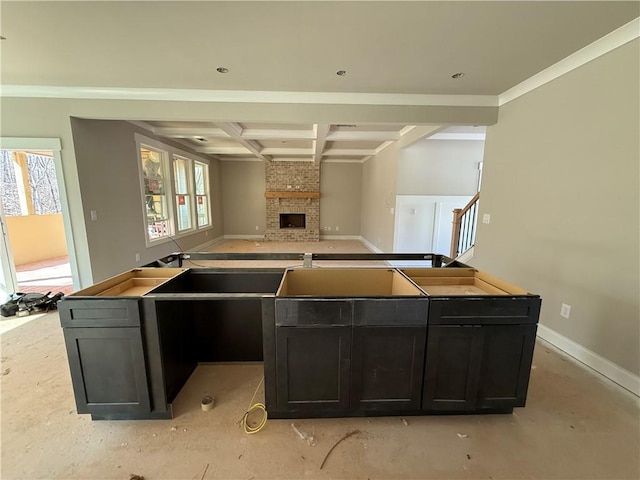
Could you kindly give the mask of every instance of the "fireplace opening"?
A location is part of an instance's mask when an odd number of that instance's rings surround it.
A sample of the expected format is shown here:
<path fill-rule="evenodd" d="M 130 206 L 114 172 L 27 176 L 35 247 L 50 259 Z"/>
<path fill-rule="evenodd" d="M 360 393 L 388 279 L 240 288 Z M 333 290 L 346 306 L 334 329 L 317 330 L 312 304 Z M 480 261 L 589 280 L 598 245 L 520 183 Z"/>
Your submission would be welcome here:
<path fill-rule="evenodd" d="M 290 214 L 280 214 L 280 229 L 287 228 L 305 228 L 306 217 L 305 214 L 294 214 L 288 213 Z"/>

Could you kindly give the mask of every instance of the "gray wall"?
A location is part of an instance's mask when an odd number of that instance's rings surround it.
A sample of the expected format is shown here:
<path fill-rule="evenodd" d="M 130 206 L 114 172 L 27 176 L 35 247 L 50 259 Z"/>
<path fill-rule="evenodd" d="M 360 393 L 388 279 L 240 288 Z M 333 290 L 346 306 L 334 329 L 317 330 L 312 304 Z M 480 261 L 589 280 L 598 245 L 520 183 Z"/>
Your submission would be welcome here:
<path fill-rule="evenodd" d="M 360 236 L 361 214 L 362 168 L 361 163 L 322 163 L 320 170 L 320 188 L 321 192 L 320 203 L 320 216 L 321 236 Z M 324 229 L 329 226 L 332 230 Z"/>
<path fill-rule="evenodd" d="M 639 237 L 640 199 L 639 189 L 640 163 L 639 77 L 640 41 L 637 39 L 501 107 L 497 124 L 487 130 L 480 214 L 491 213 L 491 224 L 479 224 L 475 255 L 471 264 L 542 295 L 541 323 L 634 374 L 640 373 Z M 570 320 L 559 315 L 562 302 L 572 306 Z"/>
<path fill-rule="evenodd" d="M 244 236 L 251 235 L 264 235 L 266 223 L 265 180 L 265 165 L 261 162 L 231 162 L 221 162 L 224 221 L 224 234 Z M 320 171 L 320 215 L 321 227 L 331 226 L 331 231 L 321 229 L 321 235 L 332 236 L 360 236 L 360 222 L 362 175 L 362 163 L 322 163 Z M 337 225 L 339 230 L 334 230 Z"/>
<path fill-rule="evenodd" d="M 398 195 L 476 195 L 479 173 L 478 164 L 483 160 L 484 141 L 474 140 L 431 140 L 427 139 L 416 142 L 401 151 L 398 167 L 398 182 L 397 191 Z"/>
<path fill-rule="evenodd" d="M 265 164 L 261 161 L 252 162 L 242 161 L 225 161 L 221 163 L 224 218 L 224 235 L 263 235 L 266 227 L 265 171 Z"/>
<path fill-rule="evenodd" d="M 81 287 L 90 286 L 93 282 L 84 218 L 83 201 L 81 196 L 69 117 L 94 119 L 177 121 L 225 121 L 241 119 L 251 119 L 256 122 L 307 123 L 372 123 L 437 124 L 441 123 L 485 125 L 495 123 L 497 116 L 497 107 L 468 107 L 312 104 L 268 104 L 161 101 L 31 98 L 15 98 L 3 97 L 0 103 L 1 137 L 48 138 L 60 138 L 62 146 L 61 156 L 70 212 L 69 217 L 79 272 L 79 283 Z M 219 206 L 215 214 L 222 216 Z M 219 164 L 214 170 L 220 172 Z M 220 234 L 215 230 L 213 236 Z"/>
<path fill-rule="evenodd" d="M 215 238 L 222 222 L 218 209 L 213 209 L 212 217 L 215 227 L 175 239 L 177 243 L 169 242 L 146 248 L 138 164 L 138 155 L 134 133 L 140 133 L 150 138 L 155 138 L 144 130 L 124 121 L 107 121 L 87 120 L 72 118 L 71 122 L 78 175 L 83 202 L 84 219 L 94 283 L 136 266 L 144 264 L 181 249 L 186 251 Z M 210 185 L 213 205 L 217 207 L 220 202 L 217 186 L 215 161 L 208 161 L 185 150 L 164 142 L 170 154 L 178 153 L 210 163 Z M 91 210 L 97 211 L 97 220 L 92 222 L 90 215 Z M 140 254 L 141 261 L 136 262 L 136 253 Z"/>
<path fill-rule="evenodd" d="M 395 216 L 392 211 L 395 207 L 397 168 L 399 153 L 399 148 L 397 144 L 393 144 L 363 164 L 362 177 L 362 214 L 361 233 L 362 237 L 378 249 L 384 252 L 393 252 Z"/>

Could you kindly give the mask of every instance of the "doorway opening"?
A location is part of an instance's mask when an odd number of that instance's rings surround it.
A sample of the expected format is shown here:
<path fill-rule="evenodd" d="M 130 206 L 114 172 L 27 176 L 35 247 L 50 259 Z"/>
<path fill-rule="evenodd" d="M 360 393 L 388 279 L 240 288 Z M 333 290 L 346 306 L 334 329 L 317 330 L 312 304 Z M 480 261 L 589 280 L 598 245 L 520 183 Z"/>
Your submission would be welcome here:
<path fill-rule="evenodd" d="M 0 184 L 1 198 L 0 219 L 2 223 L 5 248 L 9 258 L 10 275 L 13 279 L 12 290 L 25 293 L 57 293 L 70 294 L 73 290 L 73 280 L 67 247 L 60 192 L 59 191 L 53 150 L 0 150 Z"/>

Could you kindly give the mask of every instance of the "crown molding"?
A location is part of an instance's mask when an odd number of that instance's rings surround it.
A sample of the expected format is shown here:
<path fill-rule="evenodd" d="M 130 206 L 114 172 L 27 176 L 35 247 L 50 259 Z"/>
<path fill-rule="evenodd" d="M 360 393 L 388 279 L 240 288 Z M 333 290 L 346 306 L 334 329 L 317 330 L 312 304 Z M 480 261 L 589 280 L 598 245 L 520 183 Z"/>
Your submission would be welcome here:
<path fill-rule="evenodd" d="M 84 87 L 31 85 L 1 85 L 0 90 L 0 97 L 59 98 L 107 100 L 142 100 L 229 103 L 274 103 L 372 105 L 427 106 L 490 107 L 497 107 L 499 98 L 494 95 L 443 95 L 325 92 L 295 92 L 185 89 L 155 88 Z"/>
<path fill-rule="evenodd" d="M 615 49 L 640 37 L 640 16 L 630 22 L 581 49 L 499 95 L 498 106 L 502 106 L 509 102 L 534 90 L 580 67 L 593 60 L 610 52 Z"/>

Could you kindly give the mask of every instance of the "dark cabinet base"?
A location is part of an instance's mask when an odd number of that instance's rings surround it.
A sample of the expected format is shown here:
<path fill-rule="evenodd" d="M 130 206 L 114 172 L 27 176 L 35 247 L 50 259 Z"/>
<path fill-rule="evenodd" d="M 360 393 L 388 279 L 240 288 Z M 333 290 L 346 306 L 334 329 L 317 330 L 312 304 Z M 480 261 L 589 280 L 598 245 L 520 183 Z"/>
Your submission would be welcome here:
<path fill-rule="evenodd" d="M 423 406 L 424 410 L 445 411 L 482 411 L 486 409 L 508 409 L 524 406 L 526 397 L 536 335 L 536 325 L 480 326 L 439 325 L 429 327 L 428 335 L 423 398 Z"/>

